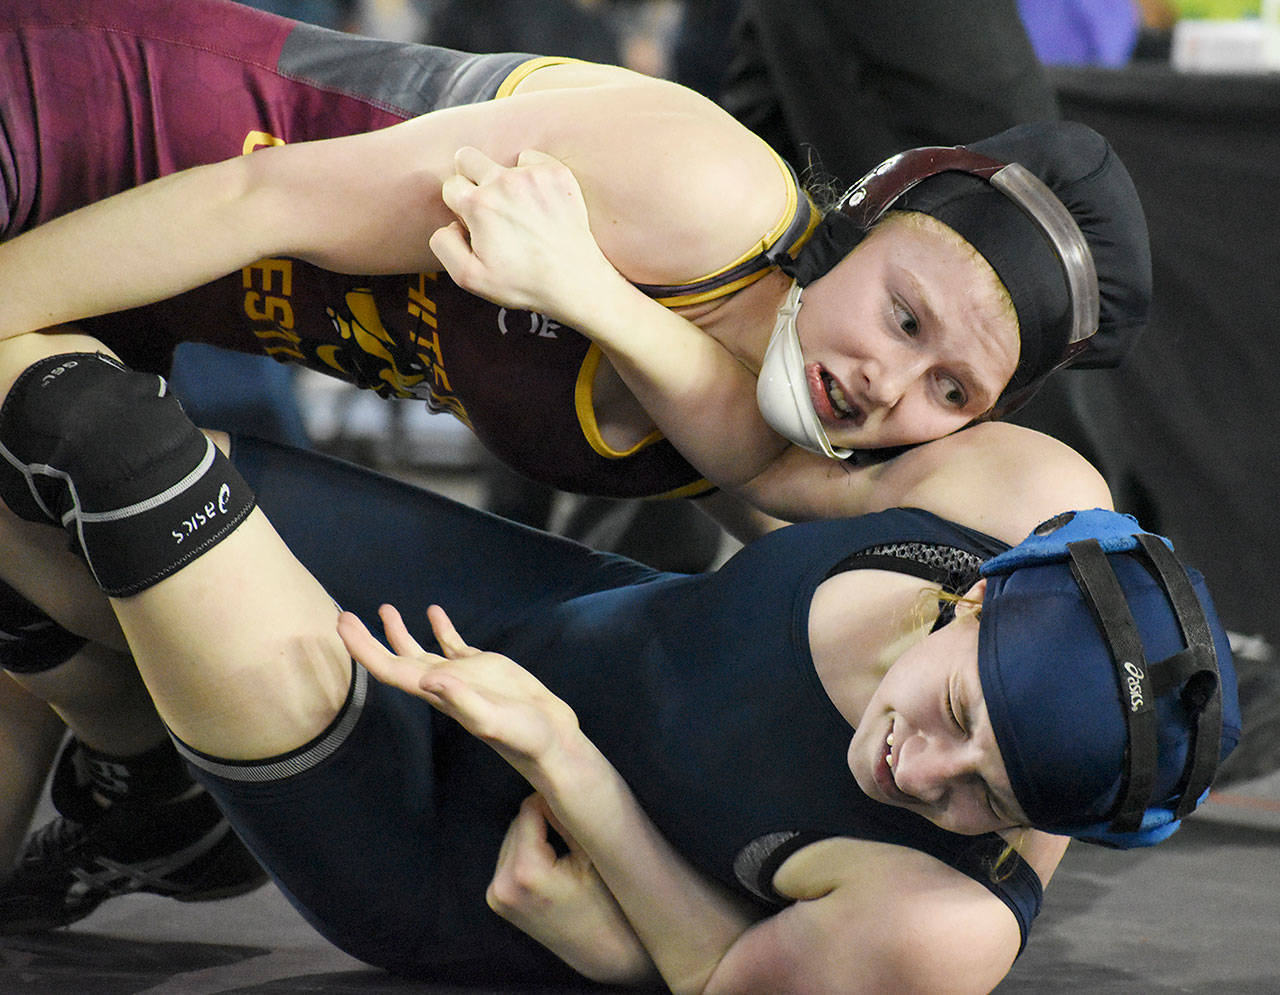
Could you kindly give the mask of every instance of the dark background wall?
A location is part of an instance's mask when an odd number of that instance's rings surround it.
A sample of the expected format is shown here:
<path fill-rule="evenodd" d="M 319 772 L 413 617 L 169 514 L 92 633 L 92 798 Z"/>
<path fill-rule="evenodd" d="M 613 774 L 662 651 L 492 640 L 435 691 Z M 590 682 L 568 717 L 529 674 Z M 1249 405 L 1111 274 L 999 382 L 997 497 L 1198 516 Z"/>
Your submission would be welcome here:
<path fill-rule="evenodd" d="M 1127 165 L 1145 205 L 1151 235 L 1155 290 L 1152 322 L 1135 350 L 1119 370 L 1070 372 L 1049 383 L 1019 420 L 1063 438 L 1090 457 L 1107 476 L 1120 509 L 1134 513 L 1146 527 L 1170 535 L 1184 558 L 1204 571 L 1233 640 L 1247 698 L 1246 735 L 1254 741 L 1240 763 L 1263 765 L 1280 752 L 1280 662 L 1280 611 L 1277 607 L 1275 573 L 1279 543 L 1275 521 L 1280 479 L 1280 104 L 1280 76 L 1188 76 L 1159 65 L 1135 65 L 1123 70 L 1051 70 L 1064 118 L 1080 120 L 1106 135 Z"/>

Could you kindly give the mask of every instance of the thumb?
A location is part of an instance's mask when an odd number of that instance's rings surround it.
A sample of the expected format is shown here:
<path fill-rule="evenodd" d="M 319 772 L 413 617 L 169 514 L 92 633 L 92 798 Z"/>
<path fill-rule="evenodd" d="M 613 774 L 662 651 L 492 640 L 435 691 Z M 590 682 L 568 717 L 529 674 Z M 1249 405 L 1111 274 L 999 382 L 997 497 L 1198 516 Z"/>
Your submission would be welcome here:
<path fill-rule="evenodd" d="M 434 231 L 427 242 L 430 250 L 455 283 L 464 290 L 475 292 L 479 275 L 480 263 L 473 250 L 468 230 L 460 221 L 455 221 Z"/>

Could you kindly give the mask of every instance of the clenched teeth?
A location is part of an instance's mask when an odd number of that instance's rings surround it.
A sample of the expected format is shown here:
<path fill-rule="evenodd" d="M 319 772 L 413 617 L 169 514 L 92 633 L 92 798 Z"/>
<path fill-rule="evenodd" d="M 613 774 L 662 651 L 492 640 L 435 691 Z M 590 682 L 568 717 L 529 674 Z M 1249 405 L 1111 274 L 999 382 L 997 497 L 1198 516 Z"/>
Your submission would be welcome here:
<path fill-rule="evenodd" d="M 828 395 L 835 409 L 846 416 L 853 416 L 854 411 L 848 402 L 839 385 L 828 375 L 824 375 L 824 381 Z"/>

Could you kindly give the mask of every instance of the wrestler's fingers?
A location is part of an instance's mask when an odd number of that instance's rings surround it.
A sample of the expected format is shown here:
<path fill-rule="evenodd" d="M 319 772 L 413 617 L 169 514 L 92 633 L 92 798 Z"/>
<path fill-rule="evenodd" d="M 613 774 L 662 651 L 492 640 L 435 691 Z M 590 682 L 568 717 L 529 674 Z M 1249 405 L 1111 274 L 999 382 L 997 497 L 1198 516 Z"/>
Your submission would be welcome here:
<path fill-rule="evenodd" d="M 456 284 L 463 289 L 474 292 L 477 275 L 474 271 L 480 269 L 480 263 L 473 251 L 468 232 L 462 222 L 456 221 L 438 229 L 429 238 L 428 245 L 433 254 Z"/>
<path fill-rule="evenodd" d="M 563 841 L 571 852 L 578 853 L 583 852 L 581 847 L 573 836 L 564 827 L 541 794 L 536 793 L 525 800 L 524 805 L 536 809 L 540 817 Z"/>
<path fill-rule="evenodd" d="M 441 669 L 420 673 L 417 683 L 418 689 L 430 696 L 433 705 L 440 711 L 459 722 L 469 733 L 485 741 L 500 741 L 504 726 L 497 718 L 497 711 L 487 695 L 473 686 L 466 676 L 446 669 Z"/>
<path fill-rule="evenodd" d="M 398 610 L 390 604 L 382 604 L 379 609 L 379 616 L 383 624 L 384 632 L 393 651 L 400 656 L 409 657 L 419 657 L 426 656 L 427 652 L 408 631 Z"/>
<path fill-rule="evenodd" d="M 454 165 L 458 175 L 465 177 L 477 185 L 482 184 L 501 174 L 505 168 L 479 149 L 471 146 L 462 146 L 455 152 Z"/>
<path fill-rule="evenodd" d="M 554 851 L 547 840 L 548 825 L 542 807 L 535 803 L 542 798 L 535 792 L 526 798 L 509 827 L 507 835 L 511 842 L 510 855 L 516 857 L 532 855 L 547 856 L 554 860 Z"/>
<path fill-rule="evenodd" d="M 445 206 L 456 215 L 464 218 L 468 209 L 469 200 L 476 192 L 477 186 L 473 181 L 464 176 L 456 174 L 446 178 L 441 185 L 441 198 Z"/>
<path fill-rule="evenodd" d="M 517 166 L 522 167 L 526 167 L 549 163 L 558 163 L 563 164 L 559 159 L 545 152 L 535 149 L 525 149 L 517 156 Z"/>
<path fill-rule="evenodd" d="M 424 653 L 416 659 L 408 659 L 394 654 L 376 638 L 355 614 L 343 611 L 339 616 L 337 625 L 338 633 L 350 655 L 379 681 L 412 694 L 419 694 L 424 667 L 444 662 L 444 658 Z"/>
<path fill-rule="evenodd" d="M 474 654 L 478 651 L 465 642 L 459 634 L 444 609 L 437 605 L 431 605 L 428 609 L 428 618 L 437 641 L 441 648 L 444 656 L 451 659 L 466 655 Z"/>

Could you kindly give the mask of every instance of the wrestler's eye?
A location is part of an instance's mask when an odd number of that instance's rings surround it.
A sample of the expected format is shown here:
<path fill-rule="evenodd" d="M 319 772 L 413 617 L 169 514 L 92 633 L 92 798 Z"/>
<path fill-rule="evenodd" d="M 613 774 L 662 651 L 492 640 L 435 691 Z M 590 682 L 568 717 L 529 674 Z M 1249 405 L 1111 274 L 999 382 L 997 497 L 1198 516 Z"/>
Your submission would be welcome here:
<path fill-rule="evenodd" d="M 941 373 L 937 378 L 937 388 L 944 404 L 949 407 L 962 408 L 968 403 L 968 396 L 962 384 L 954 378 Z"/>
<path fill-rule="evenodd" d="M 956 707 L 955 700 L 949 685 L 947 691 L 947 711 L 950 718 L 956 727 L 963 735 L 966 731 L 960 715 L 960 710 Z"/>
<path fill-rule="evenodd" d="M 894 318 L 899 328 L 910 337 L 915 337 L 919 332 L 919 323 L 914 314 L 902 303 L 895 301 L 893 307 Z"/>

